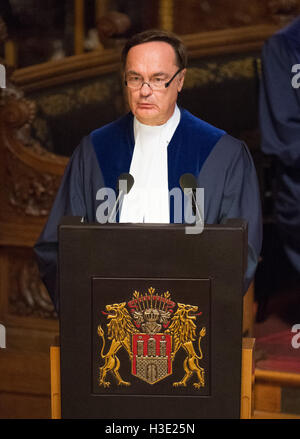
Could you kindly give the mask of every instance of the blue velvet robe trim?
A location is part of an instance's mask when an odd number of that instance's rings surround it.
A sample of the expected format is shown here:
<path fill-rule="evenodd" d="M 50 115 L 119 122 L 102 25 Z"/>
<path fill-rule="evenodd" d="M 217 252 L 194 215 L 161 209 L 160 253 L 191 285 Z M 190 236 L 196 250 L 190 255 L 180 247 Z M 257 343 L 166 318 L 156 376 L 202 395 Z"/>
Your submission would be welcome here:
<path fill-rule="evenodd" d="M 180 187 L 179 180 L 184 173 L 191 173 L 197 178 L 205 161 L 218 141 L 225 133 L 225 131 L 218 129 L 194 116 L 186 110 L 180 108 L 181 114 L 181 118 L 176 130 L 168 146 L 168 177 L 169 191 L 176 187 Z M 98 129 L 91 133 L 91 139 L 104 180 L 105 186 L 115 190 L 118 178 L 121 173 L 129 172 L 134 148 L 133 113 L 128 114 L 114 122 Z M 170 222 L 173 222 L 173 208 L 170 204 Z"/>

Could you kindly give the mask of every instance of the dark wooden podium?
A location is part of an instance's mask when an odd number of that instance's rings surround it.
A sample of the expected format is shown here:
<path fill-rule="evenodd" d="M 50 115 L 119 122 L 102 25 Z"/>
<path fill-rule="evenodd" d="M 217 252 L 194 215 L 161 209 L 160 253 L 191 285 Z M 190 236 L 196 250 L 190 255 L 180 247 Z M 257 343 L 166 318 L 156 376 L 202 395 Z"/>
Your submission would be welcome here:
<path fill-rule="evenodd" d="M 243 279 L 247 261 L 247 226 L 243 220 L 230 220 L 224 225 L 207 225 L 201 234 L 185 234 L 185 225 L 82 224 L 79 218 L 65 219 L 59 227 L 60 335 L 61 357 L 61 412 L 63 418 L 160 419 L 240 418 L 242 330 Z"/>

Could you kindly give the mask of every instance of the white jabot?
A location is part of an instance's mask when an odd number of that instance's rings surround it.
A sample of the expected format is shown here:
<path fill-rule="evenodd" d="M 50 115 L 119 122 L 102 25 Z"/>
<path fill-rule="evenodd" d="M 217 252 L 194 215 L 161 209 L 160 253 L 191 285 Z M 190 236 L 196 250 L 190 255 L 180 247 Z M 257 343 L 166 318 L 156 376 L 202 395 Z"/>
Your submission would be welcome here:
<path fill-rule="evenodd" d="M 176 105 L 174 112 L 170 119 L 164 125 L 154 126 L 144 125 L 134 118 L 134 127 L 135 145 L 129 173 L 134 177 L 134 184 L 129 194 L 124 196 L 120 217 L 120 222 L 141 223 L 170 223 L 169 204 L 168 173 L 168 156 L 167 151 L 168 145 L 180 121 L 180 111 Z"/>

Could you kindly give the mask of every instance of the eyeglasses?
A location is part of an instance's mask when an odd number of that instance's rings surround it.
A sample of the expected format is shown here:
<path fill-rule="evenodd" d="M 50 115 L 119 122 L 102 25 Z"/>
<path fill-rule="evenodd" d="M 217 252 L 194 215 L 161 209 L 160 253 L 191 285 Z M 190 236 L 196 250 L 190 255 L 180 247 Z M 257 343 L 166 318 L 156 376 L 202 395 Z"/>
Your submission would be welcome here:
<path fill-rule="evenodd" d="M 182 69 L 181 67 L 172 77 L 168 82 L 164 82 L 164 80 L 160 77 L 155 77 L 149 80 L 148 82 L 144 81 L 142 77 L 135 75 L 129 75 L 125 80 L 125 85 L 129 88 L 134 89 L 138 89 L 142 88 L 143 85 L 146 84 L 153 90 L 158 90 L 162 89 L 167 88 Z"/>

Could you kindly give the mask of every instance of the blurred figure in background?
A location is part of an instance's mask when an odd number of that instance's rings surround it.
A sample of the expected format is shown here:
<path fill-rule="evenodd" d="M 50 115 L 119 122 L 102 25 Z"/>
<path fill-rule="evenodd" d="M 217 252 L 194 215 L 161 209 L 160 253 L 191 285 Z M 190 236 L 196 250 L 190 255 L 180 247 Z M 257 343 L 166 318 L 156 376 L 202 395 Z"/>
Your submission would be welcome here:
<path fill-rule="evenodd" d="M 260 122 L 262 151 L 266 154 L 274 157 L 274 216 L 276 227 L 276 234 L 280 239 L 289 267 L 288 275 L 286 281 L 294 280 L 294 285 L 299 284 L 300 274 L 300 74 L 296 75 L 296 71 L 300 72 L 300 15 L 290 25 L 282 29 L 267 40 L 263 48 L 262 57 L 262 75 L 260 93 Z M 272 258 L 277 258 L 284 265 L 283 259 L 273 253 Z M 273 265 L 273 276 L 277 273 L 276 269 Z"/>

